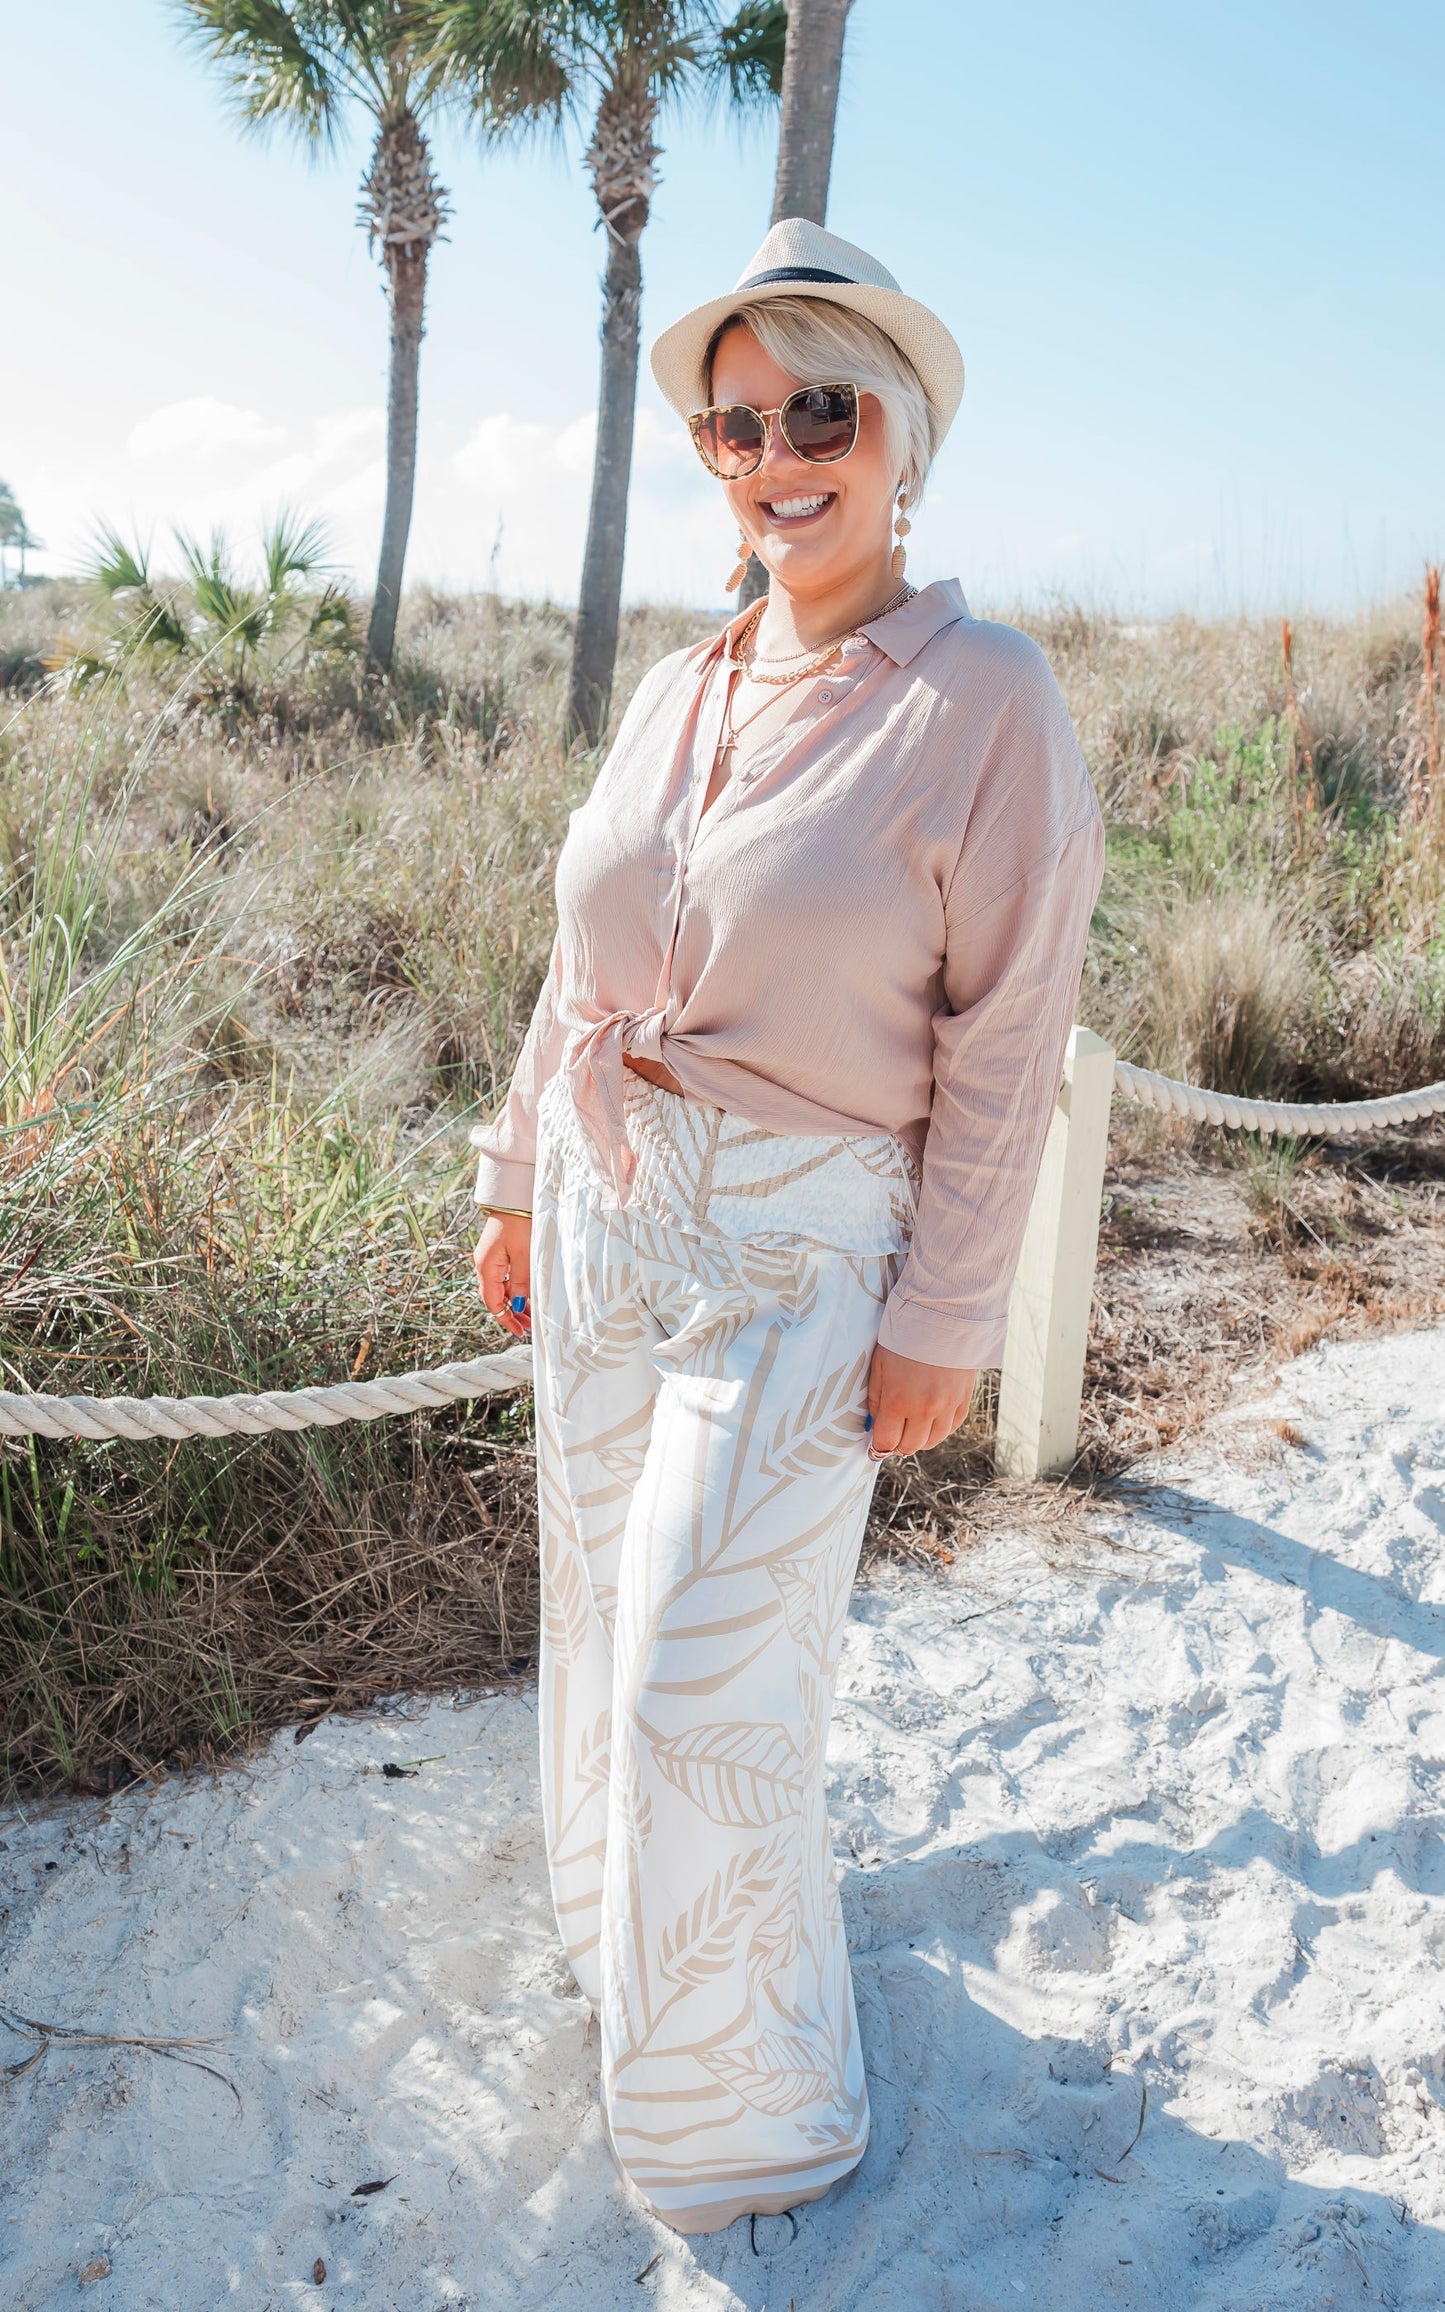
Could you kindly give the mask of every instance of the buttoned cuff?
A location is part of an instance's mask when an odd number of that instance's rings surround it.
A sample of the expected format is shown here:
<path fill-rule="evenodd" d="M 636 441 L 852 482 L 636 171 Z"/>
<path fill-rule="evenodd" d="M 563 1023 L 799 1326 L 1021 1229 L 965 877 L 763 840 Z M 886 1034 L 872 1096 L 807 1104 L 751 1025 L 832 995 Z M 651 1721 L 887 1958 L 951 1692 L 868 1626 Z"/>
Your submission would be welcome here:
<path fill-rule="evenodd" d="M 1007 1317 L 961 1317 L 911 1299 L 893 1299 L 886 1305 L 878 1336 L 878 1344 L 895 1353 L 928 1364 L 973 1371 L 997 1369 L 1002 1366 L 1007 1329 Z"/>
<path fill-rule="evenodd" d="M 533 1163 L 509 1159 L 499 1159 L 483 1154 L 479 1159 L 474 1199 L 479 1204 L 497 1205 L 514 1212 L 530 1212 L 533 1204 L 535 1167 Z"/>

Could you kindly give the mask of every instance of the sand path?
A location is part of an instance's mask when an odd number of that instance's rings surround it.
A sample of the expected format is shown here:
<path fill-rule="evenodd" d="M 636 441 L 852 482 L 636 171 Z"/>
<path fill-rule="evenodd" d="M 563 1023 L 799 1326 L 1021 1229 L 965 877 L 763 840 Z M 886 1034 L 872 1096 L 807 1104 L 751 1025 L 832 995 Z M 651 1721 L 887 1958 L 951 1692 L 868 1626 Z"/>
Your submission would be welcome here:
<path fill-rule="evenodd" d="M 749 2307 L 749 2312 L 1097 2312 L 1270 2312 L 1445 2303 L 1445 1864 L 1435 1800 L 1445 1743 L 1445 1331 L 1326 1348 L 1286 1368 L 1276 1389 L 1138 1472 L 1142 1489 L 1055 1563 L 1029 1538 L 1000 1538 L 938 1578 L 888 1571 L 855 1597 L 830 1756 L 832 1805 L 873 2099 L 873 2138 L 859 2174 L 813 2207 L 689 2245 L 631 2201 L 602 2145 L 595 2060 L 552 1930 L 539 1836 L 532 1692 L 326 1724 L 299 1748 L 288 1735 L 226 1775 L 0 1819 L 0 1998 L 30 2014 L 100 2030 L 228 2034 L 214 2057 L 240 2089 L 139 2051 L 59 2047 L 0 2104 L 0 2301 L 19 2312 L 80 2300 L 129 2312 L 355 2306 L 366 2312 Z M 407 1780 L 376 1769 L 440 1754 Z M 28 2051 L 0 2032 L 0 2061 Z"/>

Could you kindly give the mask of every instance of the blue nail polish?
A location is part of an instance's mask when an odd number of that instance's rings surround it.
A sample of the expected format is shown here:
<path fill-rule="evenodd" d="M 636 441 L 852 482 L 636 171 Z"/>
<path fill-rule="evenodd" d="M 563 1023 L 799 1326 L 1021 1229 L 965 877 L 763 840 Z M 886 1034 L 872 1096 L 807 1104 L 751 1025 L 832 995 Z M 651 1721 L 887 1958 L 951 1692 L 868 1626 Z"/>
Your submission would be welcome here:
<path fill-rule="evenodd" d="M 865 1417 L 865 1430 L 871 1430 L 873 1423 L 873 1417 L 870 1411 Z"/>
<path fill-rule="evenodd" d="M 510 1305 L 513 1313 L 520 1315 L 526 1310 L 527 1304 L 526 1296 L 517 1296 L 512 1298 Z"/>

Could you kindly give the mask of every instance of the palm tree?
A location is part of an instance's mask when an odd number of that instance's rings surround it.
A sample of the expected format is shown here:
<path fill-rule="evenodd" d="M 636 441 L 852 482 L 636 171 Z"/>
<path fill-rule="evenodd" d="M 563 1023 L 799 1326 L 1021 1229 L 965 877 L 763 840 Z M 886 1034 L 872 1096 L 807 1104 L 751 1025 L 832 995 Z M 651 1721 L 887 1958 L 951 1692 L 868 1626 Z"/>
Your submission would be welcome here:
<path fill-rule="evenodd" d="M 25 558 L 27 551 L 42 549 L 43 542 L 31 533 L 22 510 L 9 485 L 0 479 L 0 587 L 9 585 L 8 553 L 11 548 L 19 552 L 19 584 L 23 587 L 26 579 Z"/>
<path fill-rule="evenodd" d="M 616 654 L 634 426 L 642 281 L 639 245 L 657 181 L 654 129 L 663 103 L 695 89 L 724 99 L 744 115 L 775 99 L 780 88 L 785 11 L 781 0 L 745 0 L 731 21 L 721 24 L 707 0 L 606 0 L 575 10 L 576 70 L 599 92 L 594 126 L 585 157 L 607 241 L 601 334 L 601 380 L 591 500 L 563 736 L 595 746 L 606 724 Z"/>
<path fill-rule="evenodd" d="M 775 100 L 782 83 L 785 0 L 744 0 L 725 21 L 714 0 L 435 0 L 438 36 L 452 56 L 469 55 L 478 76 L 496 78 L 497 41 L 527 32 L 536 45 L 538 74 L 543 50 L 566 89 L 567 109 L 592 106 L 593 129 L 584 155 L 608 243 L 603 288 L 601 380 L 591 502 L 564 722 L 565 737 L 593 746 L 606 724 L 616 650 L 634 428 L 641 290 L 640 238 L 648 220 L 660 153 L 653 135 L 664 104 L 691 94 L 726 101 L 743 114 Z"/>
<path fill-rule="evenodd" d="M 851 0 L 788 0 L 786 50 L 782 76 L 779 140 L 772 223 L 799 216 L 825 225 L 844 41 Z M 767 571 L 758 556 L 750 557 L 738 599 L 742 608 L 757 600 L 767 588 Z"/>
<path fill-rule="evenodd" d="M 474 55 L 451 48 L 441 31 L 442 9 L 423 0 L 172 0 L 201 51 L 224 70 L 243 121 L 262 130 L 282 122 L 316 147 L 331 141 L 347 105 L 357 106 L 375 124 L 370 166 L 361 188 L 359 219 L 386 270 L 391 329 L 386 504 L 367 650 L 369 662 L 385 673 L 391 665 L 415 483 L 419 366 L 429 257 L 448 213 L 447 196 L 433 173 L 427 129 L 445 106 L 461 106 L 489 136 L 558 111 L 565 89 L 548 48 L 531 35 L 537 13 L 513 0 L 479 0 L 473 16 L 491 18 L 487 71 L 479 74 Z"/>
<path fill-rule="evenodd" d="M 846 22 L 852 0 L 787 0 L 787 38 L 782 80 L 779 143 L 772 223 L 799 216 L 825 225 Z"/>

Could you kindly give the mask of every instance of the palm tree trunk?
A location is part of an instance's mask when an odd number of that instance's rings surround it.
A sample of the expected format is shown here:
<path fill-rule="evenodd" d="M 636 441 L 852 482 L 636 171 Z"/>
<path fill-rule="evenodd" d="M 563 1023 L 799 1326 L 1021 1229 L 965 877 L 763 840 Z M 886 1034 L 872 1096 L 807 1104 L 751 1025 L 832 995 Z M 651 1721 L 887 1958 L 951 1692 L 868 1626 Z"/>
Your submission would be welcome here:
<path fill-rule="evenodd" d="M 850 0 L 788 0 L 778 153 L 772 223 L 791 217 L 803 217 L 821 225 L 825 223 L 844 39 Z M 768 572 L 756 554 L 749 561 L 738 595 L 739 607 L 752 605 L 768 590 Z"/>
<path fill-rule="evenodd" d="M 564 742 L 596 746 L 605 730 L 616 654 L 635 413 L 641 289 L 640 238 L 648 219 L 659 151 L 652 138 L 658 107 L 648 55 L 623 50 L 615 60 L 613 77 L 603 92 L 587 157 L 608 242 L 601 336 L 601 377 L 591 505 L 564 722 Z"/>
<path fill-rule="evenodd" d="M 563 738 L 595 747 L 606 725 L 618 636 L 638 370 L 641 269 L 638 242 L 611 233 L 604 287 L 600 397 L 591 501 Z"/>
<path fill-rule="evenodd" d="M 788 0 L 778 159 L 772 222 L 799 216 L 823 225 L 826 215 L 842 57 L 850 0 Z"/>
<path fill-rule="evenodd" d="M 429 251 L 447 214 L 444 194 L 431 172 L 429 145 L 413 112 L 405 111 L 383 122 L 376 139 L 370 172 L 362 187 L 361 215 L 373 247 L 379 247 L 387 271 L 391 334 L 387 437 L 387 487 L 378 572 L 367 643 L 368 662 L 381 673 L 390 672 L 414 494 L 418 423 L 419 357 L 422 340 Z"/>
<path fill-rule="evenodd" d="M 389 253 L 391 328 L 390 367 L 387 424 L 387 477 L 385 507 L 376 585 L 367 643 L 368 662 L 381 673 L 390 672 L 414 495 L 418 427 L 419 361 L 424 319 L 428 251 L 425 245 L 405 253 Z"/>

